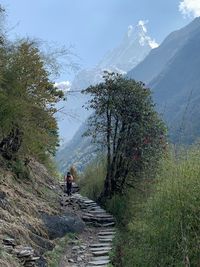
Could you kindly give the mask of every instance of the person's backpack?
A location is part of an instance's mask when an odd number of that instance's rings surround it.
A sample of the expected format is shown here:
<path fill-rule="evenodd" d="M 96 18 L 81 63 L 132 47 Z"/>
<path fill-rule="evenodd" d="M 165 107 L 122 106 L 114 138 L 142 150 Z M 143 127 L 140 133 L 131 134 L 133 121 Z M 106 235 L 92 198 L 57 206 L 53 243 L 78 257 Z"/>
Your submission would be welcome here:
<path fill-rule="evenodd" d="M 72 183 L 73 181 L 73 176 L 71 175 L 69 176 L 67 176 L 67 182 Z"/>

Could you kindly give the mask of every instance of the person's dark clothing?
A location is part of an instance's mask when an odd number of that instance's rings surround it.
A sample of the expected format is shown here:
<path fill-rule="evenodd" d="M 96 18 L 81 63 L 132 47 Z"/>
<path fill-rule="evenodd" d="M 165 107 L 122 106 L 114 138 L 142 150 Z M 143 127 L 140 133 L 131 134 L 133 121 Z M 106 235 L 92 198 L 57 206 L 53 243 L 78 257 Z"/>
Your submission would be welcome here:
<path fill-rule="evenodd" d="M 68 196 L 71 195 L 72 183 L 67 181 L 67 192 Z"/>

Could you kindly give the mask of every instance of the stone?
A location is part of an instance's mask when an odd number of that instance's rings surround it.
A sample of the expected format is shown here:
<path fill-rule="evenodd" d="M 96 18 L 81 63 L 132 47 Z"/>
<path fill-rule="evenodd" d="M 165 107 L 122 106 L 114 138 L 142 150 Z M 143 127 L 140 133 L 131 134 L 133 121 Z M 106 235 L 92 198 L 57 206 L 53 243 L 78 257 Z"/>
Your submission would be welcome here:
<path fill-rule="evenodd" d="M 100 236 L 102 236 L 100 235 L 105 236 L 113 235 L 117 232 L 112 231 L 102 231 L 97 234 Z"/>
<path fill-rule="evenodd" d="M 69 264 L 70 263 L 74 263 L 75 261 L 74 260 L 70 258 L 71 259 L 68 259 Z"/>
<path fill-rule="evenodd" d="M 99 260 L 109 260 L 109 256 L 98 256 L 96 257 L 95 257 L 91 259 L 92 261 Z"/>
<path fill-rule="evenodd" d="M 95 256 L 105 256 L 109 254 L 110 250 L 106 250 L 108 251 L 97 251 L 91 253 Z"/>
<path fill-rule="evenodd" d="M 114 235 L 99 235 L 99 238 L 102 239 L 111 239 L 111 241 L 114 237 Z"/>
<path fill-rule="evenodd" d="M 112 237 L 111 239 L 105 238 L 106 239 L 100 238 L 99 237 L 99 241 L 102 242 L 108 242 L 106 243 L 112 242 Z"/>
<path fill-rule="evenodd" d="M 84 222 L 77 217 L 69 213 L 65 213 L 63 216 L 55 215 L 50 215 L 46 213 L 42 213 L 41 215 L 41 219 L 42 219 L 44 223 L 48 233 L 50 239 L 60 238 L 64 236 L 68 233 L 80 233 L 84 230 L 85 226 Z"/>
<path fill-rule="evenodd" d="M 83 260 L 82 257 L 77 257 L 77 261 L 80 262 Z"/>
<path fill-rule="evenodd" d="M 77 246 L 74 246 L 73 245 L 72 250 L 77 250 L 81 247 Z"/>
<path fill-rule="evenodd" d="M 89 249 L 93 252 L 98 251 L 105 251 L 106 250 L 107 251 L 113 249 L 110 247 L 99 247 L 95 248 L 91 248 Z"/>
<path fill-rule="evenodd" d="M 93 261 L 89 262 L 89 265 L 98 266 L 100 266 L 110 263 L 110 260 L 100 260 L 96 261 Z"/>

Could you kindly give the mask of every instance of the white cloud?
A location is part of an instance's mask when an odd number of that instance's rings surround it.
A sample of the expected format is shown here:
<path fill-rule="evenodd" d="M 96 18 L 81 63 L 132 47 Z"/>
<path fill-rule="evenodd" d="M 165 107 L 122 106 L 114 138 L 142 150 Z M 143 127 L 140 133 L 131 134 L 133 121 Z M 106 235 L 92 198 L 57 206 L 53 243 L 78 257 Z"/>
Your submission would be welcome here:
<path fill-rule="evenodd" d="M 182 0 L 179 4 L 179 11 L 185 16 L 192 16 L 196 17 L 200 16 L 200 0 Z"/>
<path fill-rule="evenodd" d="M 55 82 L 54 86 L 63 91 L 66 92 L 70 90 L 71 84 L 69 81 L 64 81 L 56 83 Z"/>

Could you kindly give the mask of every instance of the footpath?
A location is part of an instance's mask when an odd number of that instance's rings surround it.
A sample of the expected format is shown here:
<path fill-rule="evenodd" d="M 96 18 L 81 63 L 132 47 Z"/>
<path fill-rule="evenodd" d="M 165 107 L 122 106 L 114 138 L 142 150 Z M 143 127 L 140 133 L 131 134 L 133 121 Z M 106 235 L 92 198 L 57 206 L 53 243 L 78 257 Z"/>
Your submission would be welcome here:
<path fill-rule="evenodd" d="M 69 243 L 67 249 L 66 247 L 66 252 L 61 261 L 60 267 L 108 267 L 110 263 L 110 254 L 112 247 L 112 242 L 115 236 L 116 231 L 115 224 L 115 220 L 113 216 L 107 212 L 102 208 L 94 201 L 82 196 L 78 192 L 69 197 L 65 194 L 62 195 L 61 200 L 61 205 L 67 210 L 71 210 L 83 220 L 86 224 L 85 231 Z"/>

